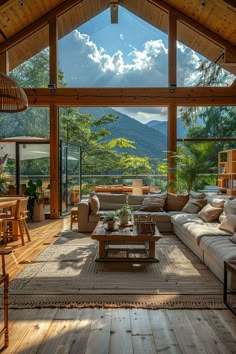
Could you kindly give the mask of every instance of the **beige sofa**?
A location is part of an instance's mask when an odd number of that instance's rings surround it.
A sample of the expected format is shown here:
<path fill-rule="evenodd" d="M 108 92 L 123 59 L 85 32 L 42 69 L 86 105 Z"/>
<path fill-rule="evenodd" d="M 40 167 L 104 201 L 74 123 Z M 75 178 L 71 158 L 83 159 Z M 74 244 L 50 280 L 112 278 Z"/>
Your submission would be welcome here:
<path fill-rule="evenodd" d="M 123 205 L 127 203 L 132 206 L 135 214 L 140 215 L 147 215 L 151 214 L 156 220 L 160 232 L 174 232 L 181 240 L 185 244 L 200 258 L 219 279 L 223 282 L 224 274 L 224 261 L 236 260 L 236 244 L 231 242 L 228 238 L 232 237 L 232 232 L 225 230 L 219 229 L 220 223 L 224 217 L 224 213 L 221 213 L 219 218 L 213 222 L 206 222 L 197 214 L 185 212 L 181 203 L 186 204 L 187 198 L 179 203 L 172 195 L 168 193 L 163 207 L 164 211 L 145 211 L 141 210 L 145 198 L 158 198 L 158 196 L 145 196 L 117 194 L 119 195 L 97 193 L 100 204 L 100 210 L 95 216 L 91 211 L 89 200 L 84 200 L 79 203 L 78 210 L 78 227 L 80 232 L 92 232 L 100 218 L 106 211 L 117 210 Z M 204 197 L 205 203 L 210 203 L 216 199 L 219 204 L 219 199 L 228 199 L 228 197 L 220 196 L 212 194 Z M 236 280 L 235 277 L 230 280 L 230 288 L 236 288 Z M 180 209 L 178 210 L 170 210 L 172 209 Z"/>

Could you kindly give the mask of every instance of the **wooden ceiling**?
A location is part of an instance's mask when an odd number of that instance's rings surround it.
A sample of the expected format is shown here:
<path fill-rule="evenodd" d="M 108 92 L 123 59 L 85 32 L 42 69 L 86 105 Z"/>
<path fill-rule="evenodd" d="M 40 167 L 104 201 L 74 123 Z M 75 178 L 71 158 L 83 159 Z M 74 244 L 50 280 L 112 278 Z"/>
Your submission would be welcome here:
<path fill-rule="evenodd" d="M 178 40 L 212 61 L 217 62 L 229 71 L 236 75 L 236 8 L 234 0 L 136 0 L 120 0 L 118 4 L 164 32 L 168 34 L 168 11 L 178 18 Z M 0 0 L 0 54 L 8 49 L 10 70 L 48 46 L 49 39 L 47 27 L 48 23 L 54 16 L 58 16 L 58 38 L 62 37 L 103 11 L 110 7 L 110 0 L 42 0 L 38 1 L 26 0 Z"/>

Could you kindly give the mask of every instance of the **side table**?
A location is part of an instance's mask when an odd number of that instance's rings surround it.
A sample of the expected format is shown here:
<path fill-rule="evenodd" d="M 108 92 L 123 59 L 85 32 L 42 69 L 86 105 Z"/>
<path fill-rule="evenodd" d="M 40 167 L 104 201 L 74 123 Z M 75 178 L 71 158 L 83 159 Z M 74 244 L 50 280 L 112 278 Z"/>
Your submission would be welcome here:
<path fill-rule="evenodd" d="M 236 315 L 236 305 L 233 306 L 229 301 L 229 295 L 233 295 L 233 293 L 236 299 L 236 291 L 229 291 L 228 288 L 228 276 L 230 273 L 236 275 L 236 261 L 228 261 L 230 262 L 225 261 L 224 264 L 224 302 L 227 307 Z M 236 304 L 236 301 L 233 302 Z"/>

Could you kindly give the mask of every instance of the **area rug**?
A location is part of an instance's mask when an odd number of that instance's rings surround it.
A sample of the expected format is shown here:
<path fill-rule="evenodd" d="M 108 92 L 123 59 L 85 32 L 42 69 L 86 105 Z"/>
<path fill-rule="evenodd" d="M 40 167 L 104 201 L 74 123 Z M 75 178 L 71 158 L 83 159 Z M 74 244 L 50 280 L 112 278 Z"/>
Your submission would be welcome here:
<path fill-rule="evenodd" d="M 114 307 L 171 308 L 212 308 L 216 309 L 225 308 L 222 300 L 223 285 L 195 255 L 174 235 L 166 235 L 156 244 L 156 257 L 161 261 L 157 263 L 146 263 L 130 262 L 102 262 L 95 262 L 98 246 L 97 242 L 93 240 L 87 235 L 80 234 L 74 231 L 65 231 L 58 236 L 53 244 L 46 249 L 33 261 L 24 268 L 10 283 L 9 289 L 10 297 L 10 308 L 59 307 Z"/>

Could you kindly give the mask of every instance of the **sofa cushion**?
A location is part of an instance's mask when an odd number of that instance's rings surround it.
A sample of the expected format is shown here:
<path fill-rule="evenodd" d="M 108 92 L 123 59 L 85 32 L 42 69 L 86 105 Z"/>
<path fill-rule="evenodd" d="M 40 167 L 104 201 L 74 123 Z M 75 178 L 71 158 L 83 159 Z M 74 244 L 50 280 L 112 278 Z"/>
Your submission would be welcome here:
<path fill-rule="evenodd" d="M 226 215 L 226 216 L 223 220 L 219 226 L 220 229 L 231 232 L 231 233 L 235 233 L 236 229 L 236 215 L 230 214 L 228 215 Z"/>
<path fill-rule="evenodd" d="M 186 223 L 195 223 L 199 225 L 204 225 L 205 224 L 203 220 L 196 215 L 192 214 L 184 213 L 179 214 L 181 213 L 176 214 L 169 212 L 168 214 L 172 215 L 171 216 L 171 221 L 173 224 L 177 224 L 182 225 Z"/>
<path fill-rule="evenodd" d="M 187 213 L 196 214 L 206 205 L 207 201 L 208 200 L 202 199 L 198 199 L 190 198 L 189 200 L 182 210 L 182 211 Z"/>
<path fill-rule="evenodd" d="M 166 211 L 181 211 L 189 200 L 189 195 L 177 194 L 173 194 L 168 192 L 166 202 L 164 207 Z"/>
<path fill-rule="evenodd" d="M 131 195 L 127 195 L 127 203 L 131 206 L 132 210 L 138 210 L 142 205 L 144 196 L 142 195 L 135 195 L 129 194 Z"/>
<path fill-rule="evenodd" d="M 98 197 L 95 195 L 93 195 L 90 199 L 89 201 L 91 210 L 93 215 L 96 215 L 98 212 L 100 208 L 100 203 Z"/>
<path fill-rule="evenodd" d="M 224 211 L 226 215 L 232 214 L 236 214 L 236 200 L 227 200 L 225 203 L 224 207 Z"/>
<path fill-rule="evenodd" d="M 236 233 L 234 233 L 234 235 L 230 237 L 229 238 L 230 241 L 236 244 Z"/>
<path fill-rule="evenodd" d="M 152 212 L 151 217 L 155 220 L 159 222 L 169 222 L 170 220 L 170 216 L 164 211 L 160 212 Z M 134 212 L 134 217 L 137 216 L 149 216 L 150 214 L 150 212 L 146 211 L 141 211 L 139 210 Z"/>
<path fill-rule="evenodd" d="M 148 205 L 143 205 L 138 209 L 141 211 L 159 212 L 163 211 L 162 206 L 163 205 L 157 204 L 146 204 Z"/>
<path fill-rule="evenodd" d="M 100 209 L 105 210 L 116 210 L 120 208 L 125 204 L 126 204 L 127 198 L 128 197 L 124 194 L 116 194 L 102 193 L 98 193 L 96 194 L 99 199 L 100 205 Z"/>
<path fill-rule="evenodd" d="M 145 206 L 146 205 L 158 205 L 162 207 L 163 207 L 165 202 L 165 198 L 160 198 L 156 196 L 147 196 L 147 197 L 145 196 L 143 200 L 143 203 L 141 203 Z"/>
<path fill-rule="evenodd" d="M 207 195 L 203 192 L 199 193 L 201 192 L 196 192 L 191 190 L 190 193 L 189 192 L 191 198 L 198 199 L 204 199 L 206 196 Z"/>
<path fill-rule="evenodd" d="M 213 206 L 209 203 L 205 206 L 204 206 L 198 214 L 198 216 L 202 219 L 207 222 L 212 222 L 218 219 L 218 218 L 222 211 L 222 208 L 218 208 Z"/>
<path fill-rule="evenodd" d="M 225 200 L 224 199 L 216 198 L 211 198 L 213 199 L 209 199 L 209 203 L 214 207 L 218 208 L 222 208 L 223 209 L 225 202 Z"/>
<path fill-rule="evenodd" d="M 222 265 L 222 272 L 223 270 L 223 261 L 236 260 L 236 245 L 231 242 L 230 242 L 228 237 L 223 237 L 219 236 L 209 237 L 206 236 L 201 239 L 200 243 L 200 247 L 213 259 L 214 259 L 216 263 L 221 263 Z"/>

